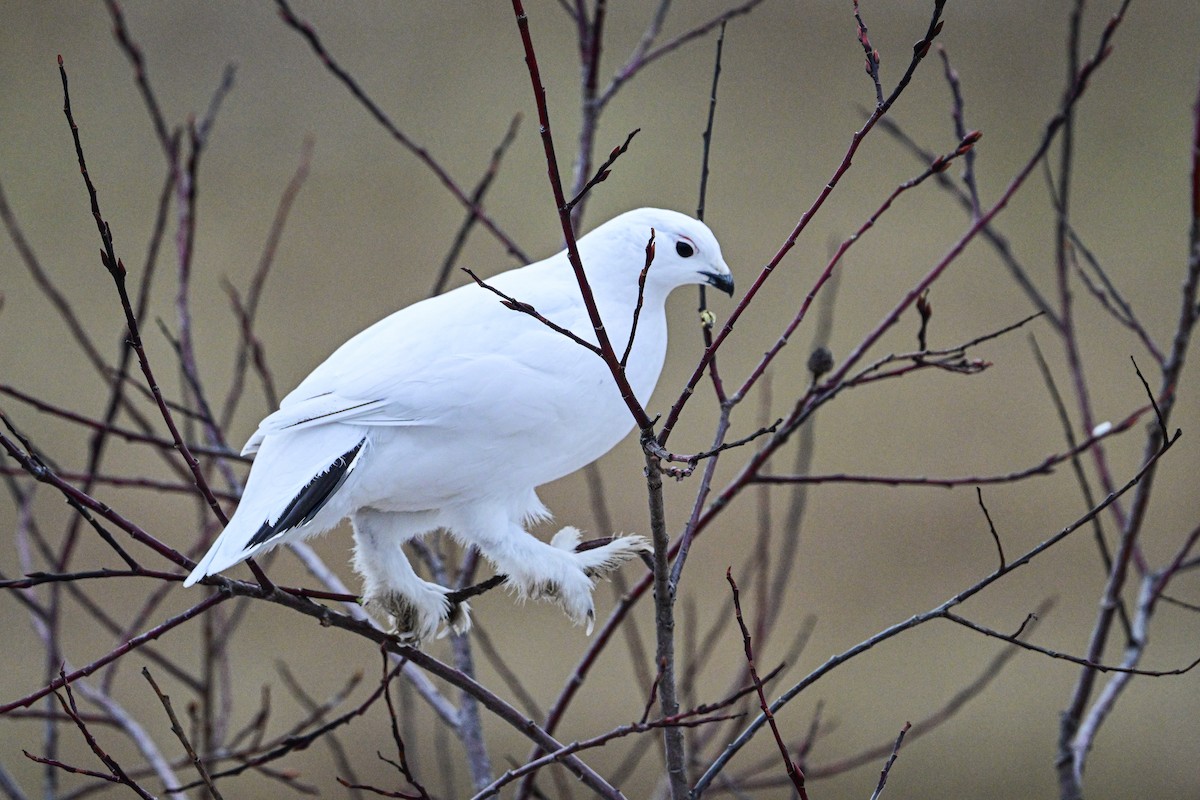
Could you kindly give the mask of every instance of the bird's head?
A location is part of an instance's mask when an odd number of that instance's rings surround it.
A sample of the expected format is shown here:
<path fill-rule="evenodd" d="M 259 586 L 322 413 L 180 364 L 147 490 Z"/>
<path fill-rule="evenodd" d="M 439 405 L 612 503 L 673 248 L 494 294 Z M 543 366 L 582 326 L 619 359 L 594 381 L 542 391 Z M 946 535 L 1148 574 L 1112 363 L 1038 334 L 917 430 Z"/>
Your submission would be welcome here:
<path fill-rule="evenodd" d="M 702 222 L 675 211 L 652 208 L 643 208 L 624 213 L 608 221 L 580 239 L 580 247 L 589 276 L 598 268 L 605 270 L 619 269 L 623 274 L 610 277 L 628 281 L 631 269 L 635 281 L 645 263 L 645 248 L 653 230 L 655 244 L 655 255 L 646 280 L 647 291 L 657 288 L 664 296 L 676 287 L 689 284 L 706 284 L 732 295 L 734 287 L 733 276 L 723 258 L 719 244 L 711 230 Z M 619 252 L 619 259 L 611 258 Z"/>

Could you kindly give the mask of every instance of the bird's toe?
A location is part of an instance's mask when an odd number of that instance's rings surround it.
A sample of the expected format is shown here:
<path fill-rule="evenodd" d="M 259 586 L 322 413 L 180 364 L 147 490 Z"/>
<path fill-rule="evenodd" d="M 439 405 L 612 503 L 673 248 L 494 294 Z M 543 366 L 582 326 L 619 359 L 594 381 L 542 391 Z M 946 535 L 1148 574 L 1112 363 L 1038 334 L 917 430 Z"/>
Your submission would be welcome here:
<path fill-rule="evenodd" d="M 389 631 L 403 641 L 419 646 L 435 636 L 442 621 L 456 614 L 452 625 L 466 629 L 469 625 L 469 609 L 465 609 L 461 603 L 453 613 L 444 592 L 439 591 L 421 592 L 416 596 L 394 591 L 382 591 L 367 596 L 362 603 L 368 610 L 387 618 Z"/>
<path fill-rule="evenodd" d="M 589 542 L 581 545 L 574 555 L 580 566 L 589 577 L 595 578 L 604 577 L 626 562 L 652 550 L 652 545 L 646 538 L 638 535 L 614 536 L 606 542 L 602 540 L 595 544 Z"/>
<path fill-rule="evenodd" d="M 589 634 L 594 624 L 594 609 L 592 593 L 593 583 L 581 569 L 569 580 L 565 580 L 557 586 L 554 598 L 575 625 L 583 625 Z"/>
<path fill-rule="evenodd" d="M 445 619 L 446 626 L 439 635 L 440 639 L 452 631 L 457 635 L 462 635 L 468 632 L 471 627 L 470 608 L 468 602 L 449 603 L 448 614 Z"/>
<path fill-rule="evenodd" d="M 544 599 L 556 602 L 575 625 L 583 626 L 589 635 L 594 628 L 595 616 L 592 594 L 595 579 L 607 575 L 625 562 L 651 550 L 651 543 L 643 537 L 634 535 L 611 537 L 583 542 L 579 529 L 569 526 L 563 528 L 551 539 L 549 548 L 541 551 L 541 558 L 497 564 L 507 575 L 507 586 L 522 599 Z"/>

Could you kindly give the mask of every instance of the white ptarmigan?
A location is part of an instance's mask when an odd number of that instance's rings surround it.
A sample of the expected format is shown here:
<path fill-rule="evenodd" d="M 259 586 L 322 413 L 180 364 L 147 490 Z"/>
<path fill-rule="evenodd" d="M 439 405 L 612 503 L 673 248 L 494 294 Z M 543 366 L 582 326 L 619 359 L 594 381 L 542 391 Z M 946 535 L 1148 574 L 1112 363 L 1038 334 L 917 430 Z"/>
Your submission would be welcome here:
<path fill-rule="evenodd" d="M 363 578 L 365 607 L 389 614 L 395 631 L 419 642 L 431 637 L 444 621 L 460 633 L 469 627 L 468 608 L 448 602 L 446 588 L 418 577 L 400 546 L 410 539 L 443 528 L 465 545 L 477 547 L 521 597 L 554 598 L 575 623 L 593 623 L 592 581 L 650 546 L 642 536 L 624 536 L 585 552 L 575 552 L 579 531 L 567 526 L 545 544 L 525 530 L 525 523 L 550 515 L 535 493 L 536 487 L 576 471 L 605 454 L 631 431 L 633 419 L 602 359 L 533 317 L 507 308 L 496 294 L 473 283 L 397 311 L 348 340 L 283 399 L 279 409 L 263 420 L 242 451 L 257 454 L 235 515 L 183 584 L 189 586 L 276 545 L 322 533 L 350 516 L 355 538 L 354 566 Z M 654 231 L 656 246 L 625 374 L 639 401 L 646 404 L 663 367 L 667 343 L 666 297 L 681 284 L 708 284 L 732 294 L 733 280 L 714 235 L 704 223 L 674 211 L 646 208 L 623 213 L 578 239 L 578 249 L 605 328 L 619 356 L 628 342 L 648 240 Z M 486 283 L 591 343 L 597 340 L 565 250 L 549 258 L 490 278 Z"/>

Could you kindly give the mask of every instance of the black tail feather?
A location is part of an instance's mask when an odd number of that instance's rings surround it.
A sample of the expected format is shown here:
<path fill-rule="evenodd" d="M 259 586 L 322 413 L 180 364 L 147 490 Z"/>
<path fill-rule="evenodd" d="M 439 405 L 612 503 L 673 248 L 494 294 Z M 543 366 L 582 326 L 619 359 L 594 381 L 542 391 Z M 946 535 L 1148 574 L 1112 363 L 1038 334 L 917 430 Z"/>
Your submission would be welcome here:
<path fill-rule="evenodd" d="M 365 442 L 364 437 L 352 448 L 333 461 L 328 468 L 316 476 L 293 498 L 275 523 L 265 522 L 248 542 L 247 549 L 263 544 L 291 529 L 306 524 L 312 520 L 344 482 L 352 468 L 359 453 Z"/>

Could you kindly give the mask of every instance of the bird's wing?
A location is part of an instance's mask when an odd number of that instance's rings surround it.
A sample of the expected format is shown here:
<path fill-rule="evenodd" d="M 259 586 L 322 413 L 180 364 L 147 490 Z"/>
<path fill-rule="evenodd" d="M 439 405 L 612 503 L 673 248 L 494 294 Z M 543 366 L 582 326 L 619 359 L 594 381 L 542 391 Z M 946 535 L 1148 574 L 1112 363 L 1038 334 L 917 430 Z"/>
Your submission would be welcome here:
<path fill-rule="evenodd" d="M 545 405 L 547 383 L 565 384 L 576 377 L 571 365 L 588 356 L 577 345 L 533 318 L 505 307 L 495 295 L 473 284 L 400 310 L 348 340 L 283 399 L 278 410 L 264 418 L 242 451 L 245 455 L 256 452 L 267 435 L 339 422 L 368 426 L 415 426 L 449 424 L 467 410 L 482 406 L 533 411 Z M 498 277 L 495 282 L 522 302 L 533 302 L 540 312 L 574 327 L 582 319 L 581 306 L 569 292 L 562 292 L 563 275 L 527 267 Z"/>

